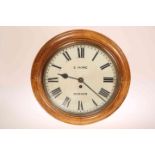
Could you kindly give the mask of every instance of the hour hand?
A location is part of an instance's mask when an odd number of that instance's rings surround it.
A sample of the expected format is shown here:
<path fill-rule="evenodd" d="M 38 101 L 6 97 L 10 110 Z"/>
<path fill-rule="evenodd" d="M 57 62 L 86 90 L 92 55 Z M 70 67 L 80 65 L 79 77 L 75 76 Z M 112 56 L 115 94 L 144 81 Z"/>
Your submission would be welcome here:
<path fill-rule="evenodd" d="M 74 77 L 68 76 L 69 75 L 65 73 L 63 74 L 57 74 L 63 77 L 65 79 L 69 78 L 72 79 L 78 80 L 79 79 Z"/>
<path fill-rule="evenodd" d="M 65 74 L 57 74 L 63 77 L 64 79 L 68 78 L 68 74 L 64 73 Z"/>

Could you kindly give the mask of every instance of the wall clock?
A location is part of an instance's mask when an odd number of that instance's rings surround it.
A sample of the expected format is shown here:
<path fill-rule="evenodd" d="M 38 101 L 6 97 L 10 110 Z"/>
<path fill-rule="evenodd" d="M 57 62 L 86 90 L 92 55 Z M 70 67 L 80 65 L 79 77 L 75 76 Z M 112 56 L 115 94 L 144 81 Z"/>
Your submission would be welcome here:
<path fill-rule="evenodd" d="M 32 68 L 31 76 L 31 80 L 33 91 L 37 99 L 43 108 L 50 114 L 56 118 L 64 122 L 74 124 L 87 124 L 95 122 L 103 119 L 107 117 L 115 111 L 121 105 L 127 94 L 129 88 L 130 80 L 130 72 L 128 63 L 126 58 L 122 51 L 112 40 L 105 36 L 99 33 L 93 31 L 87 30 L 73 30 L 58 35 L 53 38 L 46 43 L 40 50 L 34 61 Z"/>

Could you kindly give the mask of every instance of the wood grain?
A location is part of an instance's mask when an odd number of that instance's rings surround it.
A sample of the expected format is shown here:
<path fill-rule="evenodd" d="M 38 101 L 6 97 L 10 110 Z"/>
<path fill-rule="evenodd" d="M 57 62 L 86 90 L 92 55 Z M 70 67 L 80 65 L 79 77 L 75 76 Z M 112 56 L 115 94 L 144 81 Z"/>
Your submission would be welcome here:
<path fill-rule="evenodd" d="M 107 37 L 99 33 L 93 31 L 87 30 L 72 30 L 58 35 L 47 42 L 40 50 L 35 59 L 32 67 L 31 76 L 31 81 L 32 87 L 34 94 L 38 101 L 45 110 L 50 114 L 56 118 L 64 122 L 73 124 L 77 124 L 79 125 L 92 123 L 103 119 L 107 117 L 117 110 L 124 100 L 128 92 L 129 87 L 130 83 L 130 71 L 128 63 L 126 58 L 122 51 L 117 44 Z M 44 90 L 43 81 L 43 75 L 46 64 L 49 60 L 58 50 L 62 48 L 73 44 L 77 44 L 78 43 L 86 43 L 94 45 L 99 47 L 107 51 L 110 56 L 114 59 L 117 67 L 117 71 L 119 76 L 119 83 L 117 89 L 117 93 L 112 101 L 106 106 L 96 113 L 88 115 L 83 116 L 79 116 L 68 113 L 65 112 L 58 108 L 54 106 L 48 98 Z"/>

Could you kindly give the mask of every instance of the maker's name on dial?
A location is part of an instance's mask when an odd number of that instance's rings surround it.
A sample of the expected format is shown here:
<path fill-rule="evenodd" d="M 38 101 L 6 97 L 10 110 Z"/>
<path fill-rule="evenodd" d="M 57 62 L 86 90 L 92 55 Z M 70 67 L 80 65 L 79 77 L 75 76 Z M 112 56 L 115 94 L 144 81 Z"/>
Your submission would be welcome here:
<path fill-rule="evenodd" d="M 73 66 L 73 69 L 88 69 L 88 66 Z"/>
<path fill-rule="evenodd" d="M 73 95 L 87 95 L 87 93 L 73 93 Z"/>

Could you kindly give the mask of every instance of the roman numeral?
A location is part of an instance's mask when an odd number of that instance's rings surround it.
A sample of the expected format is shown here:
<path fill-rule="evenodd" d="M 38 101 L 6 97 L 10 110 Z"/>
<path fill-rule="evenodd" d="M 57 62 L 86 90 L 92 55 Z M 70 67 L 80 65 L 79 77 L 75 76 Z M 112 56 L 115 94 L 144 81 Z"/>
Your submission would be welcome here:
<path fill-rule="evenodd" d="M 92 59 L 92 61 L 94 61 L 99 52 L 96 52 L 96 53 Z"/>
<path fill-rule="evenodd" d="M 107 98 L 109 96 L 110 92 L 102 88 L 101 88 L 99 92 L 100 96 L 101 94 L 102 96 Z"/>
<path fill-rule="evenodd" d="M 110 63 L 107 63 L 103 65 L 99 68 L 102 70 L 110 66 Z"/>
<path fill-rule="evenodd" d="M 83 106 L 82 101 L 78 101 L 78 110 L 83 110 Z"/>
<path fill-rule="evenodd" d="M 67 60 L 68 61 L 72 60 L 71 59 L 71 58 L 66 50 L 63 54 L 64 56 Z"/>
<path fill-rule="evenodd" d="M 78 52 L 78 57 L 80 58 L 84 58 L 84 48 L 77 48 Z"/>
<path fill-rule="evenodd" d="M 99 106 L 98 105 L 92 98 L 92 100 L 95 106 Z"/>
<path fill-rule="evenodd" d="M 62 92 L 60 88 L 60 87 L 57 88 L 51 91 L 52 94 L 54 98 L 58 97 Z"/>
<path fill-rule="evenodd" d="M 52 64 L 52 66 L 57 68 L 60 69 L 62 68 L 56 65 Z"/>
<path fill-rule="evenodd" d="M 114 78 L 112 77 L 104 77 L 103 81 L 106 82 L 113 82 L 114 80 Z"/>
<path fill-rule="evenodd" d="M 58 82 L 58 78 L 56 77 L 52 78 L 48 78 L 48 82 Z"/>
<path fill-rule="evenodd" d="M 71 101 L 72 100 L 68 97 L 67 96 L 62 104 L 64 106 L 68 107 Z"/>

